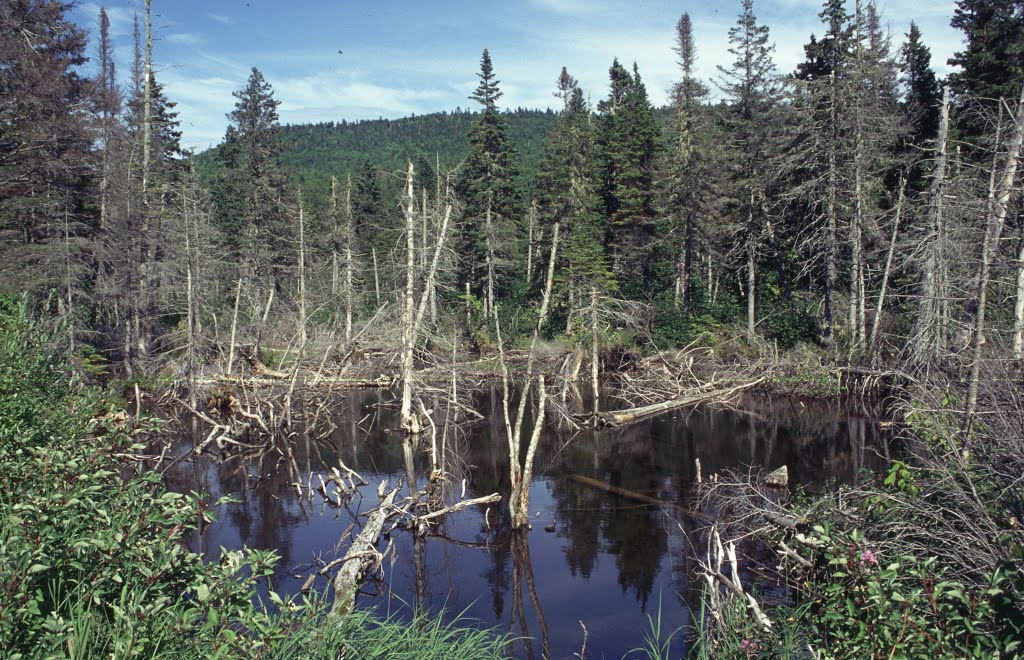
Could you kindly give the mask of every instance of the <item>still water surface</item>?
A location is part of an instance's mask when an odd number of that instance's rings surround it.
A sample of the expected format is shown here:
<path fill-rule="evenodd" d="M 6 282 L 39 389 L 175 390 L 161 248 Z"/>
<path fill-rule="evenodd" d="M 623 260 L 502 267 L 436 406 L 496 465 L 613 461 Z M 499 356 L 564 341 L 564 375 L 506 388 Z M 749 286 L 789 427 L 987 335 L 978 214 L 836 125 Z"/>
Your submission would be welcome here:
<path fill-rule="evenodd" d="M 863 469 L 879 470 L 888 452 L 888 439 L 869 416 L 832 405 L 808 405 L 786 399 L 749 398 L 737 409 L 699 409 L 672 413 L 620 430 L 571 434 L 548 429 L 543 437 L 530 499 L 533 529 L 525 538 L 510 533 L 506 501 L 451 514 L 435 535 L 417 539 L 399 529 L 391 536 L 395 551 L 359 597 L 359 604 L 408 620 L 415 607 L 431 613 L 461 613 L 476 625 L 495 628 L 519 638 L 510 650 L 517 657 L 568 658 L 580 650 L 586 625 L 588 657 L 620 658 L 641 643 L 648 616 L 660 616 L 667 632 L 689 624 L 689 609 L 697 607 L 696 558 L 703 550 L 693 522 L 679 509 L 689 506 L 698 458 L 704 475 L 727 469 L 789 467 L 791 486 L 813 490 L 828 481 L 849 482 Z M 166 475 L 173 489 L 237 496 L 241 501 L 218 512 L 218 520 L 192 539 L 192 547 L 216 559 L 221 547 L 274 549 L 281 557 L 272 587 L 297 594 L 307 575 L 344 553 L 350 541 L 337 548 L 340 537 L 356 515 L 374 508 L 379 480 L 396 484 L 407 475 L 392 397 L 385 391 L 348 392 L 331 408 L 335 429 L 325 438 L 298 437 L 294 442 L 295 461 L 303 476 L 323 474 L 340 459 L 370 482 L 346 510 L 326 506 L 320 496 L 298 499 L 290 472 L 276 452 L 259 460 L 219 460 L 206 456 L 181 461 Z M 453 474 L 445 490 L 448 503 L 459 499 L 465 479 L 466 498 L 509 491 L 507 444 L 494 390 L 477 392 L 473 406 L 485 415 L 484 420 L 449 431 L 446 443 Z M 625 498 L 576 480 L 574 474 L 654 497 L 669 504 L 660 507 Z M 429 466 L 428 455 L 421 450 L 414 459 L 421 489 Z M 684 632 L 673 645 L 673 655 L 684 652 Z"/>

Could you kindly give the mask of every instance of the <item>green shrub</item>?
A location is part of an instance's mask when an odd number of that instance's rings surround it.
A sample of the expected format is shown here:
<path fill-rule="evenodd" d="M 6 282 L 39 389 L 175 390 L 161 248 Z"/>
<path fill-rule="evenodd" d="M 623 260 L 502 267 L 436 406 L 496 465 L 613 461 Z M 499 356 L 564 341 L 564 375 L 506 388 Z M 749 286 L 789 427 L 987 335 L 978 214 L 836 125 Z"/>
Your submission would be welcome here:
<path fill-rule="evenodd" d="M 278 557 L 271 551 L 222 551 L 218 563 L 208 563 L 185 547 L 185 536 L 215 513 L 199 494 L 166 492 L 156 472 L 136 473 L 115 457 L 144 449 L 143 437 L 159 431 L 157 420 L 132 418 L 100 409 L 101 393 L 81 385 L 73 372 L 61 331 L 31 317 L 27 300 L 0 299 L 0 654 L 4 657 L 312 657 L 306 649 L 294 646 L 296 638 L 314 641 L 321 657 L 353 656 L 365 649 L 407 649 L 406 657 L 415 657 L 414 649 L 435 649 L 435 657 L 493 657 L 501 639 L 485 632 L 435 624 L 421 628 L 357 616 L 324 626 L 325 602 L 318 597 L 298 604 L 270 591 L 266 605 L 257 599 L 257 583 L 272 576 Z"/>

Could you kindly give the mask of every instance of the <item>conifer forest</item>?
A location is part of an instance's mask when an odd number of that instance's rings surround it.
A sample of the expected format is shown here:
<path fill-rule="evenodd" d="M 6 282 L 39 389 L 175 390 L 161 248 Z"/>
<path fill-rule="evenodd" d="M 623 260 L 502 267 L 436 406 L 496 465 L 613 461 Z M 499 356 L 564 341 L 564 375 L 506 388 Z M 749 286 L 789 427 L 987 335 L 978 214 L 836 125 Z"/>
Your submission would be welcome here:
<path fill-rule="evenodd" d="M 663 20 L 674 36 L 675 76 L 666 104 L 652 102 L 641 62 L 612 59 L 603 87 L 583 90 L 570 62 L 550 73 L 550 109 L 504 106 L 502 60 L 483 47 L 467 106 L 401 118 L 282 124 L 273 81 L 256 66 L 236 86 L 220 143 L 197 153 L 182 146 L 188 116 L 161 82 L 160 0 L 138 0 L 128 71 L 120 71 L 106 8 L 85 25 L 65 0 L 0 1 L 0 654 L 5 657 L 814 658 L 1021 657 L 1024 646 L 1024 1 L 955 0 L 950 22 L 962 39 L 942 78 L 920 26 L 895 24 L 875 0 L 825 0 L 793 71 L 777 65 L 775 26 L 759 20 L 756 0 L 736 0 L 725 60 L 710 77 L 698 74 L 700 22 L 684 10 Z"/>

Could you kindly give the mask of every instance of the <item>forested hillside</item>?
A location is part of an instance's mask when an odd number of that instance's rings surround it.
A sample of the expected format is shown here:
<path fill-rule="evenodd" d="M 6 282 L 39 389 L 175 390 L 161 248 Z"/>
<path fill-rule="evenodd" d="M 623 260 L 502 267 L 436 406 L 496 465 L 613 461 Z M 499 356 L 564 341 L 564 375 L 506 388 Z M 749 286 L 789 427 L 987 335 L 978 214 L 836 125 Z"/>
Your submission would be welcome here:
<path fill-rule="evenodd" d="M 466 111 L 445 112 L 392 120 L 382 119 L 348 123 L 343 121 L 311 125 L 287 125 L 279 128 L 282 150 L 279 160 L 282 166 L 303 178 L 329 181 L 329 173 L 341 174 L 355 171 L 367 162 L 384 171 L 401 172 L 408 158 L 434 169 L 439 161 L 443 172 L 455 167 L 464 159 L 468 144 L 468 134 L 477 117 L 474 112 Z M 524 174 L 522 189 L 526 189 L 539 166 L 547 133 L 553 128 L 558 114 L 552 111 L 518 109 L 503 113 Z"/>

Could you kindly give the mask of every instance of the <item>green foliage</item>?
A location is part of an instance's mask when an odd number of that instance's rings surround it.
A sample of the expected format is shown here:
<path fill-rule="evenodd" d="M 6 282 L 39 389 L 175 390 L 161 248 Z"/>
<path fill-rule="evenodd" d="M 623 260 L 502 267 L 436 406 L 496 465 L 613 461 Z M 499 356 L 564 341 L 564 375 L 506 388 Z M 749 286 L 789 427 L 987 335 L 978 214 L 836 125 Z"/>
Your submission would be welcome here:
<path fill-rule="evenodd" d="M 647 285 L 650 274 L 649 263 L 656 214 L 654 206 L 655 167 L 662 144 L 661 129 L 654 116 L 654 111 L 636 65 L 631 74 L 616 59 L 609 70 L 610 88 L 608 98 L 598 104 L 597 154 L 600 162 L 600 193 L 607 225 L 606 243 L 610 249 L 621 289 L 628 283 L 640 281 Z"/>
<path fill-rule="evenodd" d="M 485 48 L 481 59 L 480 83 L 471 98 L 483 106 L 482 112 L 469 132 L 467 153 L 461 170 L 457 188 L 464 205 L 463 222 L 456 244 L 456 250 L 460 257 L 458 281 L 474 283 L 478 293 L 484 290 L 484 283 L 488 275 L 485 264 L 488 259 L 500 261 L 498 257 L 516 257 L 517 224 L 520 216 L 519 205 L 514 184 L 518 176 L 517 156 L 504 117 L 498 110 L 497 102 L 502 95 L 495 78 L 489 52 Z M 503 278 L 497 278 L 500 284 L 504 284 Z M 492 268 L 497 269 L 497 263 L 492 263 Z"/>
<path fill-rule="evenodd" d="M 222 550 L 219 562 L 209 564 L 185 546 L 186 535 L 214 517 L 214 509 L 226 500 L 209 505 L 197 494 L 166 492 L 156 472 L 125 477 L 127 467 L 114 456 L 143 449 L 145 436 L 158 430 L 156 419 L 133 419 L 122 413 L 101 414 L 100 394 L 73 379 L 62 331 L 33 318 L 26 300 L 0 299 L 0 653 L 7 657 L 340 657 L 498 657 L 501 640 L 486 631 L 466 630 L 435 621 L 412 627 L 357 614 L 345 617 L 339 626 L 324 626 L 325 603 L 319 598 L 298 603 L 268 591 L 268 604 L 257 600 L 257 584 L 272 576 L 277 558 L 272 551 Z M 310 651 L 296 641 L 310 641 Z"/>
<path fill-rule="evenodd" d="M 684 346 L 700 338 L 703 345 L 717 344 L 723 335 L 728 334 L 730 326 L 738 322 L 742 317 L 743 312 L 740 301 L 730 292 L 721 292 L 713 302 L 707 295 L 706 287 L 699 278 L 694 278 L 691 298 L 692 310 L 687 311 L 675 301 L 671 291 L 664 291 L 658 294 L 654 300 L 652 327 L 652 337 L 656 346 L 660 349 Z"/>
<path fill-rule="evenodd" d="M 761 304 L 760 310 L 761 317 L 758 322 L 758 331 L 765 339 L 776 342 L 780 350 L 788 350 L 803 342 L 811 343 L 817 340 L 821 332 L 816 306 L 817 301 L 810 296 L 798 295 L 787 301 L 779 288 L 777 274 L 773 272 L 763 279 L 760 298 Z"/>
<path fill-rule="evenodd" d="M 859 530 L 843 531 L 824 523 L 814 528 L 813 540 L 823 545 L 819 555 L 819 569 L 806 590 L 813 606 L 798 613 L 810 627 L 808 634 L 817 639 L 817 646 L 838 657 L 1010 657 L 1019 650 L 1021 630 L 1002 617 L 1008 598 L 1012 601 L 1013 581 L 1020 582 L 1020 575 L 1008 567 L 997 570 L 987 588 L 972 587 L 944 577 L 946 573 L 934 557 L 921 560 L 911 557 L 878 557 Z"/>
<path fill-rule="evenodd" d="M 461 616 L 446 624 L 441 616 L 429 619 L 421 615 L 408 622 L 390 617 L 381 620 L 373 611 L 354 610 L 338 621 L 330 622 L 320 627 L 308 627 L 293 635 L 269 656 L 275 658 L 307 658 L 311 660 L 331 660 L 348 657 L 387 660 L 449 660 L 501 658 L 507 657 L 508 640 L 492 631 L 477 629 Z"/>
<path fill-rule="evenodd" d="M 1024 75 L 1024 15 L 1019 0 L 958 0 L 950 26 L 963 31 L 966 43 L 963 50 L 956 53 L 947 63 L 958 67 L 949 76 L 950 85 L 957 94 L 971 96 L 994 109 L 998 98 L 1015 99 L 1019 96 Z M 978 116 L 965 116 L 960 122 L 962 130 L 972 139 L 988 134 L 990 129 L 985 118 Z"/>

